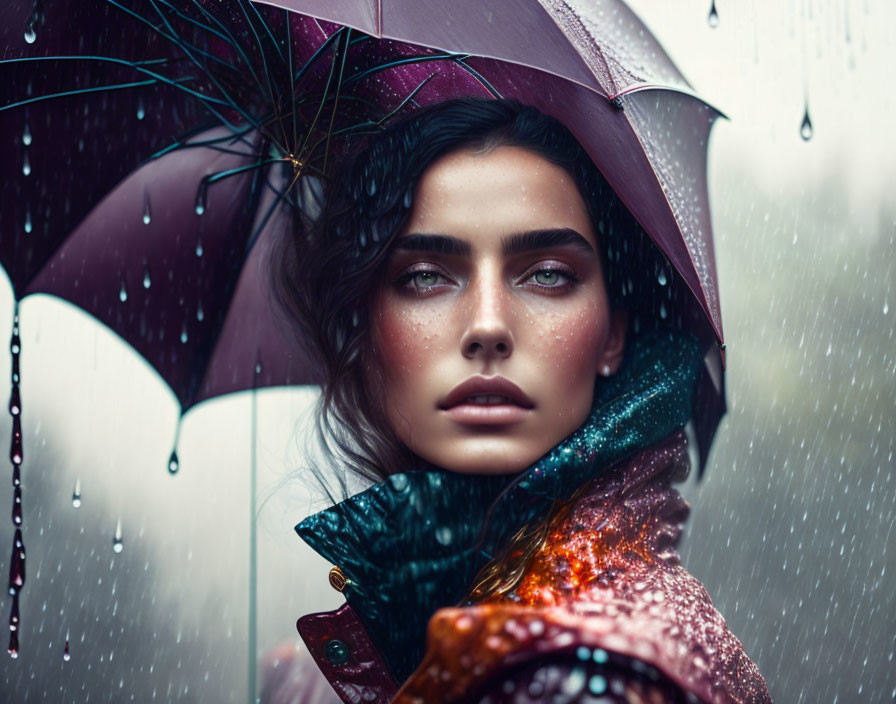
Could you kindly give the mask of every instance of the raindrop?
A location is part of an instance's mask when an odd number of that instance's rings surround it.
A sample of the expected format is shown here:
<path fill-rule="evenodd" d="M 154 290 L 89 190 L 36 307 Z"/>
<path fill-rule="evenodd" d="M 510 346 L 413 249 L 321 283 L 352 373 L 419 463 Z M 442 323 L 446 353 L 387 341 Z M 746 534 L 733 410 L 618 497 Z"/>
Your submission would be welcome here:
<path fill-rule="evenodd" d="M 151 279 L 148 264 L 145 267 L 143 281 L 143 285 L 145 289 L 149 289 L 151 285 Z"/>
<path fill-rule="evenodd" d="M 668 314 L 666 307 L 664 302 L 660 304 L 659 314 L 661 319 L 665 320 L 667 318 Z"/>
<path fill-rule="evenodd" d="M 14 494 L 12 512 L 11 516 L 13 524 L 16 526 L 22 526 L 22 499 L 21 486 L 16 486 L 14 489 Z"/>
<path fill-rule="evenodd" d="M 170 474 L 175 475 L 179 470 L 179 461 L 177 453 L 175 448 L 172 452 L 169 458 L 168 465 L 168 470 Z"/>
<path fill-rule="evenodd" d="M 70 651 L 69 641 L 70 640 L 66 639 L 64 647 L 63 655 L 63 659 L 66 663 L 71 660 Z"/>
<path fill-rule="evenodd" d="M 36 32 L 33 19 L 31 19 L 26 25 L 24 32 L 24 37 L 25 41 L 29 44 L 33 44 L 36 40 Z"/>
<path fill-rule="evenodd" d="M 884 315 L 887 315 L 889 310 L 888 302 L 885 301 L 882 309 Z"/>
<path fill-rule="evenodd" d="M 401 473 L 392 475 L 389 478 L 389 482 L 394 490 L 397 492 L 405 492 L 409 487 L 409 480 L 406 474 Z"/>
<path fill-rule="evenodd" d="M 180 338 L 181 343 L 184 344 L 188 341 L 188 335 L 187 326 L 186 322 L 184 322 L 181 333 Z"/>
<path fill-rule="evenodd" d="M 25 125 L 22 138 L 23 144 L 28 147 L 32 142 L 32 136 L 29 125 L 26 121 Z"/>
<path fill-rule="evenodd" d="M 10 566 L 8 587 L 10 595 L 16 595 L 23 586 L 25 582 L 25 551 L 21 529 L 17 527 L 15 531 Z"/>
<path fill-rule="evenodd" d="M 79 508 L 81 505 L 81 485 L 79 477 L 75 483 L 72 495 L 72 506 L 75 508 Z"/>
<path fill-rule="evenodd" d="M 452 532 L 450 527 L 446 526 L 440 526 L 436 531 L 435 536 L 438 542 L 442 545 L 446 546 L 451 544 L 453 537 Z"/>
<path fill-rule="evenodd" d="M 719 23 L 719 16 L 715 4 L 715 0 L 712 0 L 710 10 L 708 16 L 708 23 L 711 28 L 717 27 Z"/>
<path fill-rule="evenodd" d="M 403 199 L 403 204 L 404 208 L 409 209 L 411 208 L 413 195 L 411 189 L 408 189 L 405 193 Z"/>
<path fill-rule="evenodd" d="M 197 194 L 195 205 L 195 211 L 197 215 L 203 215 L 206 209 L 207 203 L 207 193 L 208 183 L 204 178 L 200 183 Z"/>
<path fill-rule="evenodd" d="M 31 215 L 30 210 L 26 210 L 26 216 L 24 226 L 24 230 L 26 234 L 30 234 L 33 228 Z"/>
<path fill-rule="evenodd" d="M 9 411 L 11 415 L 16 416 L 20 414 L 21 410 L 21 401 L 19 388 L 17 384 L 14 384 L 12 388 L 9 404 Z"/>
<path fill-rule="evenodd" d="M 151 221 L 151 216 L 150 199 L 149 195 L 148 190 L 144 190 L 144 207 L 142 219 L 144 225 L 149 225 Z"/>
<path fill-rule="evenodd" d="M 128 297 L 127 293 L 124 278 L 122 278 L 120 287 L 119 296 L 121 302 L 126 302 Z"/>
<path fill-rule="evenodd" d="M 10 631 L 17 631 L 20 621 L 20 615 L 19 604 L 18 599 L 13 599 L 13 603 L 9 621 L 9 627 Z"/>
<path fill-rule="evenodd" d="M 603 694 L 607 688 L 606 678 L 601 675 L 593 675 L 590 679 L 588 685 L 589 692 L 596 695 Z"/>
<path fill-rule="evenodd" d="M 800 128 L 800 135 L 803 141 L 809 141 L 813 136 L 813 126 L 810 118 L 807 101 L 805 105 L 804 116 Z"/>
<path fill-rule="evenodd" d="M 123 549 L 122 532 L 121 520 L 118 519 L 113 539 L 113 543 L 112 548 L 115 553 L 121 553 Z"/>
<path fill-rule="evenodd" d="M 145 110 L 142 96 L 138 98 L 137 117 L 138 120 L 143 120 L 145 116 Z"/>
<path fill-rule="evenodd" d="M 17 631 L 12 631 L 10 634 L 10 639 L 8 648 L 8 652 L 11 658 L 16 659 L 18 656 L 19 643 L 18 640 Z"/>
<path fill-rule="evenodd" d="M 25 152 L 22 169 L 22 173 L 26 176 L 30 175 L 31 171 L 31 167 L 29 157 L 27 152 Z"/>
<path fill-rule="evenodd" d="M 369 179 L 367 185 L 367 192 L 370 197 L 374 196 L 376 192 L 376 183 L 374 179 Z"/>
<path fill-rule="evenodd" d="M 661 268 L 659 271 L 657 278 L 658 282 L 661 286 L 665 286 L 668 282 L 665 269 Z"/>
<path fill-rule="evenodd" d="M 197 303 L 197 307 L 196 316 L 197 321 L 201 322 L 204 318 L 204 313 L 201 301 Z"/>
<path fill-rule="evenodd" d="M 203 248 L 201 240 L 197 240 L 196 248 L 195 249 L 195 253 L 197 257 L 202 257 L 203 255 Z"/>

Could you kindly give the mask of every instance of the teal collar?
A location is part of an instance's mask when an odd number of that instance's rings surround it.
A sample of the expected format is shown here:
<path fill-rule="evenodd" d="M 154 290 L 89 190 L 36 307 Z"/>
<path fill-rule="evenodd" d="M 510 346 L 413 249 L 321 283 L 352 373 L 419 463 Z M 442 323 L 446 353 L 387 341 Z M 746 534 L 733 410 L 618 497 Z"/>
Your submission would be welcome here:
<path fill-rule="evenodd" d="M 339 567 L 348 580 L 343 594 L 382 653 L 397 682 L 407 678 L 422 658 L 427 621 L 437 609 L 460 603 L 478 572 L 523 525 L 544 515 L 555 501 L 568 499 L 581 485 L 615 463 L 659 441 L 685 425 L 691 416 L 694 394 L 702 363 L 699 345 L 692 335 L 668 331 L 647 333 L 630 344 L 622 367 L 612 378 L 598 378 L 592 410 L 583 425 L 520 475 L 487 476 L 458 474 L 430 466 L 396 475 L 300 522 L 295 528 L 300 537 L 322 556 Z"/>

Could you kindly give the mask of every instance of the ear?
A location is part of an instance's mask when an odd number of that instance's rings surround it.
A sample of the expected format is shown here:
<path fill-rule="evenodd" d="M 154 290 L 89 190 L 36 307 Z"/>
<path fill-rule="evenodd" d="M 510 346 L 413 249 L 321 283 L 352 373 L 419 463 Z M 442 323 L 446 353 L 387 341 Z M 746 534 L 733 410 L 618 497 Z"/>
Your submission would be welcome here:
<path fill-rule="evenodd" d="M 597 368 L 600 376 L 610 376 L 616 372 L 622 361 L 624 354 L 628 321 L 628 311 L 620 309 L 611 311 L 609 327 L 606 343 L 599 356 Z"/>

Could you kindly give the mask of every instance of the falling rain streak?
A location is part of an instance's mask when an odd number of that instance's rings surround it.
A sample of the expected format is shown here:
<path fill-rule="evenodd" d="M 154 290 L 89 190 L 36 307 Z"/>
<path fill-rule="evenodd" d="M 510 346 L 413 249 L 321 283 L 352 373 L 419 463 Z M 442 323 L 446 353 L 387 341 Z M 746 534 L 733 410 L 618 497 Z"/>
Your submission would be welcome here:
<path fill-rule="evenodd" d="M 813 127 L 808 108 L 808 102 L 806 102 L 803 117 L 800 128 L 800 135 L 803 140 L 808 142 L 813 136 Z"/>
<path fill-rule="evenodd" d="M 72 495 L 72 506 L 75 508 L 79 508 L 82 502 L 81 499 L 81 483 L 79 477 L 75 483 Z"/>
<path fill-rule="evenodd" d="M 710 10 L 708 14 L 708 23 L 711 28 L 716 28 L 719 23 L 719 16 L 715 4 L 715 0 L 712 0 Z"/>
<path fill-rule="evenodd" d="M 179 469 L 179 461 L 178 456 L 176 450 L 172 450 L 169 460 L 168 465 L 168 469 L 169 473 L 173 475 L 177 473 Z"/>
<path fill-rule="evenodd" d="M 144 192 L 144 206 L 142 220 L 144 225 L 149 225 L 151 222 L 151 214 L 150 199 L 149 195 L 148 190 Z"/>
<path fill-rule="evenodd" d="M 66 639 L 64 647 L 63 656 L 63 660 L 66 662 L 70 661 L 71 657 L 70 652 L 69 640 Z"/>
<path fill-rule="evenodd" d="M 207 193 L 208 183 L 204 178 L 200 183 L 197 194 L 195 205 L 195 211 L 197 215 L 203 215 L 206 209 L 207 201 Z"/>
<path fill-rule="evenodd" d="M 10 450 L 10 458 L 13 468 L 12 481 L 14 493 L 11 517 L 15 530 L 10 561 L 8 588 L 9 594 L 13 596 L 13 600 L 9 622 L 10 636 L 8 651 L 11 657 L 18 658 L 19 642 L 18 638 L 19 622 L 19 594 L 25 582 L 25 548 L 21 526 L 23 522 L 22 505 L 21 466 L 23 459 L 23 447 L 21 423 L 21 401 L 19 387 L 20 378 L 19 361 L 21 346 L 19 331 L 18 301 L 15 302 L 10 349 L 12 358 L 11 379 L 11 394 L 8 408 L 12 418 L 12 430 Z"/>
<path fill-rule="evenodd" d="M 122 530 L 121 519 L 118 519 L 116 526 L 115 532 L 113 537 L 113 541 L 112 548 L 115 553 L 121 553 L 123 549 Z"/>

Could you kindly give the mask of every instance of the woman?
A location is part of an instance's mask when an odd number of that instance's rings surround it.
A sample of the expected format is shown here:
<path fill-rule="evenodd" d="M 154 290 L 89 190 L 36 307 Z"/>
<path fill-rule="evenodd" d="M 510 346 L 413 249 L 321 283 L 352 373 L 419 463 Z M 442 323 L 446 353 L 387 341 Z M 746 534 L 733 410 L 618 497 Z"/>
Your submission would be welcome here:
<path fill-rule="evenodd" d="M 703 354 L 696 338 L 682 329 L 681 292 L 668 267 L 565 126 L 532 108 L 507 100 L 460 99 L 429 106 L 372 138 L 350 157 L 326 189 L 323 208 L 307 240 L 284 241 L 275 258 L 280 299 L 322 367 L 320 434 L 334 463 L 377 484 L 298 524 L 298 534 L 335 565 L 330 582 L 348 598 L 339 611 L 302 617 L 297 626 L 315 661 L 343 701 L 453 702 L 599 701 L 769 702 L 765 683 L 696 580 L 681 569 L 675 548 L 688 508 L 671 485 L 688 474 L 683 429 L 690 418 Z"/>

